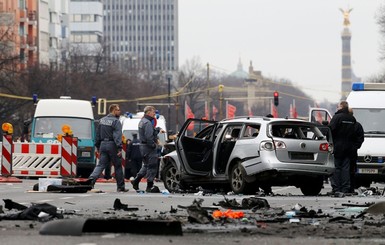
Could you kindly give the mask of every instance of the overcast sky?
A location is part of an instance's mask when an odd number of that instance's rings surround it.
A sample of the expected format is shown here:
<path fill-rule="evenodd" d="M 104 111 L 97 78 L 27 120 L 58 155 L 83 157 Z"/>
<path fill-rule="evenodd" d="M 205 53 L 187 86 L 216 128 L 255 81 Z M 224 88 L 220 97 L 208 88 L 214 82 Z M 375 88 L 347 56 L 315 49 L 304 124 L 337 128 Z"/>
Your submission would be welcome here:
<path fill-rule="evenodd" d="M 336 102 L 340 99 L 341 73 L 341 32 L 343 28 L 343 16 L 339 9 L 353 8 L 350 17 L 352 37 L 351 48 L 353 70 L 358 77 L 366 78 L 385 70 L 385 64 L 379 61 L 379 53 L 380 42 L 379 27 L 376 23 L 376 17 L 379 13 L 379 7 L 385 4 L 384 0 L 179 0 L 179 62 L 180 66 L 194 57 L 199 57 L 203 65 L 208 62 L 212 68 L 223 72 L 230 73 L 236 70 L 239 58 L 241 58 L 244 70 L 248 71 L 249 61 L 253 62 L 254 69 L 262 71 L 264 76 L 289 79 L 308 94 L 319 101 L 326 99 L 332 102 Z"/>

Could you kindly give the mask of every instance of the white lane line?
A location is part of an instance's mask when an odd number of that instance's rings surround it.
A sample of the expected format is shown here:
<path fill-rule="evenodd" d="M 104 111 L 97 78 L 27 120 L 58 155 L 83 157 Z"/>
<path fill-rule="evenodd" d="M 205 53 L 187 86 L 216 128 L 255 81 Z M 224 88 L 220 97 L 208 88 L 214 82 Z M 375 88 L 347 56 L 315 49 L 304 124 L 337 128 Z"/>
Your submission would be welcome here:
<path fill-rule="evenodd" d="M 47 199 L 45 200 L 40 200 L 34 201 L 37 203 L 49 202 L 53 202 L 55 200 Z"/>
<path fill-rule="evenodd" d="M 69 199 L 73 199 L 75 197 L 60 197 L 62 198 L 58 198 L 64 200 Z"/>

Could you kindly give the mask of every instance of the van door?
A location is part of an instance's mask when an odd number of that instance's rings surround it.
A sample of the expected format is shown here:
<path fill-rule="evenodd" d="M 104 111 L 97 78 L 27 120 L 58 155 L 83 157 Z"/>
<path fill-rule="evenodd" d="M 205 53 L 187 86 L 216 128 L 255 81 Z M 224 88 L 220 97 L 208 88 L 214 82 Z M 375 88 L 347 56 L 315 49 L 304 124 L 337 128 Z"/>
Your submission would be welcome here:
<path fill-rule="evenodd" d="M 188 119 L 182 127 L 179 135 L 176 141 L 176 148 L 177 152 L 181 165 L 188 174 L 192 175 L 205 176 L 209 175 L 212 170 L 213 164 L 213 150 L 215 138 L 215 130 L 217 125 L 217 121 L 209 121 L 198 119 Z"/>

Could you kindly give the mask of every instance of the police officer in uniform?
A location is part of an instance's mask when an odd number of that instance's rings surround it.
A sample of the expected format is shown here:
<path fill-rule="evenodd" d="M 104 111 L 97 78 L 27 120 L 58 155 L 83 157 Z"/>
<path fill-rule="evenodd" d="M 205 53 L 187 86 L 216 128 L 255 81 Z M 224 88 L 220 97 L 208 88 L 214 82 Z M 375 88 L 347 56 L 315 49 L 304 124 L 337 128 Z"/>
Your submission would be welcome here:
<path fill-rule="evenodd" d="M 95 145 L 100 157 L 99 163 L 89 177 L 93 186 L 99 177 L 102 172 L 112 162 L 115 168 L 115 175 L 117 186 L 117 192 L 125 192 L 129 190 L 125 189 L 125 185 L 121 161 L 122 151 L 122 127 L 119 118 L 121 113 L 120 108 L 118 104 L 111 104 L 109 107 L 109 114 L 101 119 L 100 120 L 96 136 L 96 141 Z"/>
<path fill-rule="evenodd" d="M 142 167 L 137 175 L 133 181 L 131 182 L 135 190 L 139 190 L 139 184 L 142 178 L 145 177 L 147 178 L 147 183 L 146 192 L 150 192 L 154 185 L 154 178 L 156 177 L 158 166 L 158 155 L 157 151 L 158 137 L 157 135 L 161 132 L 165 132 L 159 128 L 155 128 L 153 124 L 156 120 L 155 117 L 156 111 L 153 106 L 146 106 L 144 109 L 144 117 L 140 121 L 138 127 L 140 143 L 140 150 L 142 155 L 143 161 Z"/>

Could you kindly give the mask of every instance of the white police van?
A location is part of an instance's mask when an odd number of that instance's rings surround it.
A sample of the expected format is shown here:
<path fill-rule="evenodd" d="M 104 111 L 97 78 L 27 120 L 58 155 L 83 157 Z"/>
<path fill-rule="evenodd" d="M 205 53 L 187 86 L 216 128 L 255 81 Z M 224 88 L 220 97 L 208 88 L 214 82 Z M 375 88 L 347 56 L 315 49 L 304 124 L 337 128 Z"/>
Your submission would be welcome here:
<path fill-rule="evenodd" d="M 346 99 L 349 104 L 349 107 L 353 109 L 354 116 L 358 122 L 362 124 L 365 134 L 365 139 L 361 147 L 358 151 L 358 157 L 356 177 L 357 186 L 364 186 L 369 187 L 372 182 L 385 182 L 385 84 L 381 83 L 353 83 L 352 90 Z M 326 109 L 312 108 L 309 113 L 309 118 L 314 122 L 329 121 L 330 123 L 331 115 Z"/>
<path fill-rule="evenodd" d="M 138 126 L 138 125 L 140 121 L 144 115 L 144 112 L 139 112 L 135 114 L 127 113 L 123 116 L 120 119 L 122 126 L 122 131 L 124 138 L 132 140 L 133 138 L 133 134 L 137 134 L 139 139 Z M 166 133 L 162 133 L 158 134 L 159 140 L 161 145 L 163 146 L 167 141 L 167 135 L 166 121 L 164 116 L 157 113 L 156 114 L 156 127 L 159 127 L 165 131 Z"/>
<path fill-rule="evenodd" d="M 31 141 L 38 143 L 58 143 L 57 136 L 63 133 L 62 128 L 65 124 L 70 126 L 75 137 L 78 138 L 78 149 L 77 154 L 78 168 L 77 170 L 78 176 L 87 177 L 89 176 L 95 166 L 96 161 L 95 154 L 95 146 L 94 148 L 96 134 L 94 122 L 94 116 L 91 101 L 79 100 L 71 99 L 71 97 L 65 96 L 61 96 L 60 99 L 40 99 L 37 104 L 31 127 Z"/>

